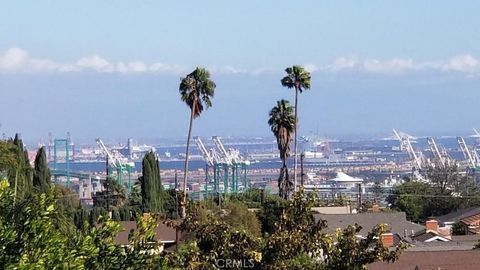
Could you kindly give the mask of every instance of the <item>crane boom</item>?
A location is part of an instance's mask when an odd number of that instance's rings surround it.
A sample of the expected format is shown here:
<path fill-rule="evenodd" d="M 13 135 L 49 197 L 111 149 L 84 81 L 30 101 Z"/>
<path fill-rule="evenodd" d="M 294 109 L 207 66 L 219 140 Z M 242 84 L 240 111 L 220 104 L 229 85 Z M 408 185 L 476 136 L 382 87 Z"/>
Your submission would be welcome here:
<path fill-rule="evenodd" d="M 232 165 L 232 159 L 230 155 L 225 149 L 219 137 L 217 136 L 213 136 L 212 139 L 220 153 L 226 164 L 231 165 Z"/>
<path fill-rule="evenodd" d="M 480 137 L 480 132 L 478 131 L 474 128 L 473 127 L 474 134 L 475 132 L 476 137 Z"/>
<path fill-rule="evenodd" d="M 401 150 L 407 152 L 410 158 L 413 162 L 414 167 L 419 170 L 422 170 L 423 166 L 422 165 L 422 160 L 421 155 L 418 155 L 413 148 L 410 138 L 414 138 L 412 136 L 402 132 L 397 132 L 394 128 L 393 131 L 398 140 L 400 141 L 401 145 Z"/>
<path fill-rule="evenodd" d="M 105 145 L 103 141 L 99 138 L 96 139 L 97 144 L 105 155 L 109 158 L 108 159 L 112 161 L 111 165 L 116 168 L 117 168 L 116 160 Z"/>
<path fill-rule="evenodd" d="M 111 162 L 111 166 L 117 169 L 127 167 L 134 167 L 134 163 L 132 162 L 128 162 L 128 159 L 126 158 L 118 152 L 115 152 L 115 155 L 106 147 L 103 141 L 99 138 L 97 138 L 96 141 L 98 145 L 102 151 L 108 158 Z"/>
<path fill-rule="evenodd" d="M 433 137 L 428 137 L 427 140 L 429 146 L 433 154 L 434 158 L 438 161 L 441 166 L 445 166 L 446 164 L 444 156 L 441 153 Z"/>
<path fill-rule="evenodd" d="M 472 156 L 472 154 L 469 150 L 463 137 L 457 137 L 457 141 L 463 154 L 465 159 L 467 160 L 469 164 L 472 168 L 475 167 L 476 163 L 474 156 Z"/>
<path fill-rule="evenodd" d="M 197 146 L 202 154 L 203 157 L 206 162 L 209 166 L 213 166 L 214 164 L 214 159 L 207 150 L 201 139 L 197 136 L 198 137 L 194 137 L 194 140 L 197 145 Z"/>

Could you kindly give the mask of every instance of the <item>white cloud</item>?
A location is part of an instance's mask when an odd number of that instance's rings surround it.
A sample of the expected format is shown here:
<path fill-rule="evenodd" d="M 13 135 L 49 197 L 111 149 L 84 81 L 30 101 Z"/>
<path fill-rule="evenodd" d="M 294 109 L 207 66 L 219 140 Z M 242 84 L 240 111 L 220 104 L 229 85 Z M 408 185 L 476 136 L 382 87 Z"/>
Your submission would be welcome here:
<path fill-rule="evenodd" d="M 305 64 L 303 66 L 305 70 L 311 73 L 317 72 L 316 71 L 319 69 L 315 64 L 309 63 Z"/>
<path fill-rule="evenodd" d="M 98 55 L 93 55 L 81 58 L 71 63 L 60 63 L 50 59 L 43 59 L 31 57 L 28 52 L 20 48 L 13 47 L 0 54 L 0 73 L 28 73 L 51 72 L 72 72 L 91 71 L 103 73 L 137 74 L 144 73 L 178 75 L 184 75 L 193 69 L 193 67 L 158 62 L 149 64 L 142 61 L 121 62 L 112 62 Z M 341 72 L 347 70 L 370 73 L 399 75 L 409 72 L 420 71 L 457 72 L 466 74 L 470 76 L 480 75 L 480 60 L 469 54 L 458 55 L 446 60 L 417 62 L 410 58 L 395 58 L 386 60 L 372 59 L 364 59 L 354 56 L 343 56 L 335 58 L 331 64 L 324 65 L 320 65 L 313 63 L 308 63 L 304 64 L 304 68 L 311 73 L 318 72 Z M 278 69 L 266 68 L 258 68 L 249 70 L 245 69 L 240 69 L 230 65 L 224 66 L 212 66 L 208 68 L 213 74 L 220 74 L 224 75 L 237 74 L 248 74 L 256 76 L 267 73 L 275 73 Z M 281 72 L 281 67 L 277 72 Z"/>
<path fill-rule="evenodd" d="M 467 54 L 466 55 L 462 55 L 456 56 L 452 58 L 447 63 L 442 66 L 446 70 L 451 70 L 455 71 L 471 73 L 475 73 L 480 72 L 480 61 L 472 56 Z"/>
<path fill-rule="evenodd" d="M 363 61 L 363 67 L 366 71 L 374 73 L 384 73 L 399 74 L 404 72 L 408 70 L 414 70 L 420 68 L 414 63 L 412 59 L 407 59 L 396 58 L 386 61 L 380 61 L 375 59 Z"/>
<path fill-rule="evenodd" d="M 345 69 L 350 69 L 356 67 L 358 63 L 358 59 L 355 57 L 337 57 L 331 65 L 325 67 L 324 70 L 339 71 Z"/>
<path fill-rule="evenodd" d="M 9 71 L 7 70 L 13 71 L 19 69 L 23 66 L 25 65 L 28 60 L 29 57 L 27 52 L 19 48 L 10 48 L 5 52 L 3 56 L 0 57 L 0 68 Z"/>
<path fill-rule="evenodd" d="M 172 65 L 161 63 L 154 63 L 149 65 L 142 61 L 122 62 L 113 63 L 98 55 L 94 55 L 83 57 L 72 63 L 61 63 L 48 59 L 39 59 L 30 57 L 28 53 L 24 49 L 14 47 L 7 50 L 2 54 L 0 54 L 0 73 L 27 73 L 50 72 L 70 72 L 93 71 L 103 73 L 119 73 L 123 74 L 138 73 L 146 73 L 183 74 L 190 68 L 177 65 Z M 234 71 L 233 67 L 227 67 L 227 70 Z"/>
<path fill-rule="evenodd" d="M 244 74 L 248 73 L 248 71 L 243 69 L 238 69 L 232 66 L 228 65 L 226 66 L 211 66 L 206 68 L 213 74 L 222 74 L 226 75 L 233 74 Z"/>
<path fill-rule="evenodd" d="M 389 60 L 369 59 L 359 59 L 355 57 L 339 57 L 334 60 L 332 64 L 319 68 L 322 70 L 332 72 L 340 72 L 349 69 L 369 73 L 392 74 L 396 75 L 414 71 L 452 71 L 466 73 L 469 75 L 476 74 L 480 74 L 480 60 L 468 54 L 455 56 L 445 61 L 438 61 L 416 62 L 410 58 L 394 58 Z"/>
<path fill-rule="evenodd" d="M 76 66 L 78 66 L 81 70 L 86 69 L 92 69 L 99 72 L 111 72 L 115 71 L 113 65 L 108 62 L 108 61 L 97 55 L 92 55 L 94 56 L 85 57 L 80 59 L 76 62 Z"/>

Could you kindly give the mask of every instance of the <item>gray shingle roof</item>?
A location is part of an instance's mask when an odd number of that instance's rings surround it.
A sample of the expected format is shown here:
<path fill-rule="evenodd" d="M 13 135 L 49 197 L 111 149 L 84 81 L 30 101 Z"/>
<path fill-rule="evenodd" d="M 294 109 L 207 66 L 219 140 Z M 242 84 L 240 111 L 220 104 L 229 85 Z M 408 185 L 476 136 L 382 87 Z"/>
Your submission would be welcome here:
<path fill-rule="evenodd" d="M 457 221 L 464 218 L 475 215 L 480 213 L 480 207 L 471 207 L 469 208 L 461 209 L 450 213 L 445 215 L 436 217 L 436 219 L 442 223 L 447 222 L 452 222 Z"/>
<path fill-rule="evenodd" d="M 380 213 L 372 213 L 350 214 L 314 214 L 315 219 L 322 219 L 327 221 L 327 232 L 333 232 L 338 228 L 345 228 L 349 225 L 358 224 L 362 226 L 361 235 L 365 235 L 374 228 L 377 224 L 386 223 L 390 231 L 404 237 L 405 231 L 409 236 L 412 232 L 416 233 L 424 229 L 424 226 L 407 221 L 406 216 L 404 212 L 382 212 Z"/>

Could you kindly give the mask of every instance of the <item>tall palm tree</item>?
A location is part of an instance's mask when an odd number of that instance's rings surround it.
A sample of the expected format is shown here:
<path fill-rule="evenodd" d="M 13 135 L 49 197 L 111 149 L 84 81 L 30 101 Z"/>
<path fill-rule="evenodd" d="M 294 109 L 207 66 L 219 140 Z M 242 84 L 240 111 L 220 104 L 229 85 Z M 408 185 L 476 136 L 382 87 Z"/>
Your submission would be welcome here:
<path fill-rule="evenodd" d="M 182 217 L 185 217 L 186 190 L 188 170 L 189 150 L 193 120 L 201 115 L 204 109 L 206 109 L 212 106 L 211 98 L 213 97 L 216 86 L 214 82 L 210 78 L 210 73 L 204 68 L 198 67 L 184 78 L 182 78 L 179 87 L 179 89 L 181 100 L 187 104 L 191 111 L 190 118 L 188 135 L 186 148 L 184 172 L 183 186 Z"/>
<path fill-rule="evenodd" d="M 295 129 L 295 118 L 293 113 L 293 109 L 289 102 L 283 99 L 278 101 L 276 106 L 272 108 L 269 114 L 269 118 L 268 123 L 276 138 L 282 164 L 278 181 L 279 192 L 279 196 L 285 199 L 288 199 L 293 189 L 293 184 L 289 177 L 287 164 L 287 160 L 290 155 L 290 143 L 292 139 L 292 135 Z"/>
<path fill-rule="evenodd" d="M 294 88 L 295 92 L 295 124 L 296 122 L 294 133 L 294 166 L 293 170 L 294 180 L 294 188 L 296 191 L 297 185 L 297 141 L 298 119 L 298 111 L 297 113 L 298 105 L 298 94 L 304 92 L 302 91 L 310 89 L 310 82 L 311 78 L 310 73 L 300 66 L 295 65 L 287 68 L 285 70 L 287 74 L 281 81 L 282 86 L 289 88 L 289 89 Z"/>

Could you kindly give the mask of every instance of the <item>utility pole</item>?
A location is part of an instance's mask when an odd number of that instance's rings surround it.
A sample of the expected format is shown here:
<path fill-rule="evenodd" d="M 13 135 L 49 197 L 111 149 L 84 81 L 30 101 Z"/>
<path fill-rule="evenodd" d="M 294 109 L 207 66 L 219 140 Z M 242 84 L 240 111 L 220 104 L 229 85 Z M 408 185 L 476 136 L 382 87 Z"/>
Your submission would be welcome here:
<path fill-rule="evenodd" d="M 362 203 L 361 190 L 362 192 L 361 187 L 362 186 L 360 182 L 358 185 L 358 211 L 360 211 Z"/>
<path fill-rule="evenodd" d="M 107 154 L 106 159 L 106 191 L 106 197 L 107 211 L 109 212 L 110 207 L 109 202 L 109 170 L 109 159 Z"/>
<path fill-rule="evenodd" d="M 176 211 L 176 215 L 177 219 L 179 215 L 178 198 L 178 185 L 177 170 L 175 170 L 175 179 L 174 177 L 175 186 L 174 191 L 175 189 L 175 197 Z"/>
<path fill-rule="evenodd" d="M 302 152 L 300 162 L 301 160 L 301 187 L 303 190 L 305 182 L 304 181 L 304 159 L 305 155 L 304 152 Z"/>

